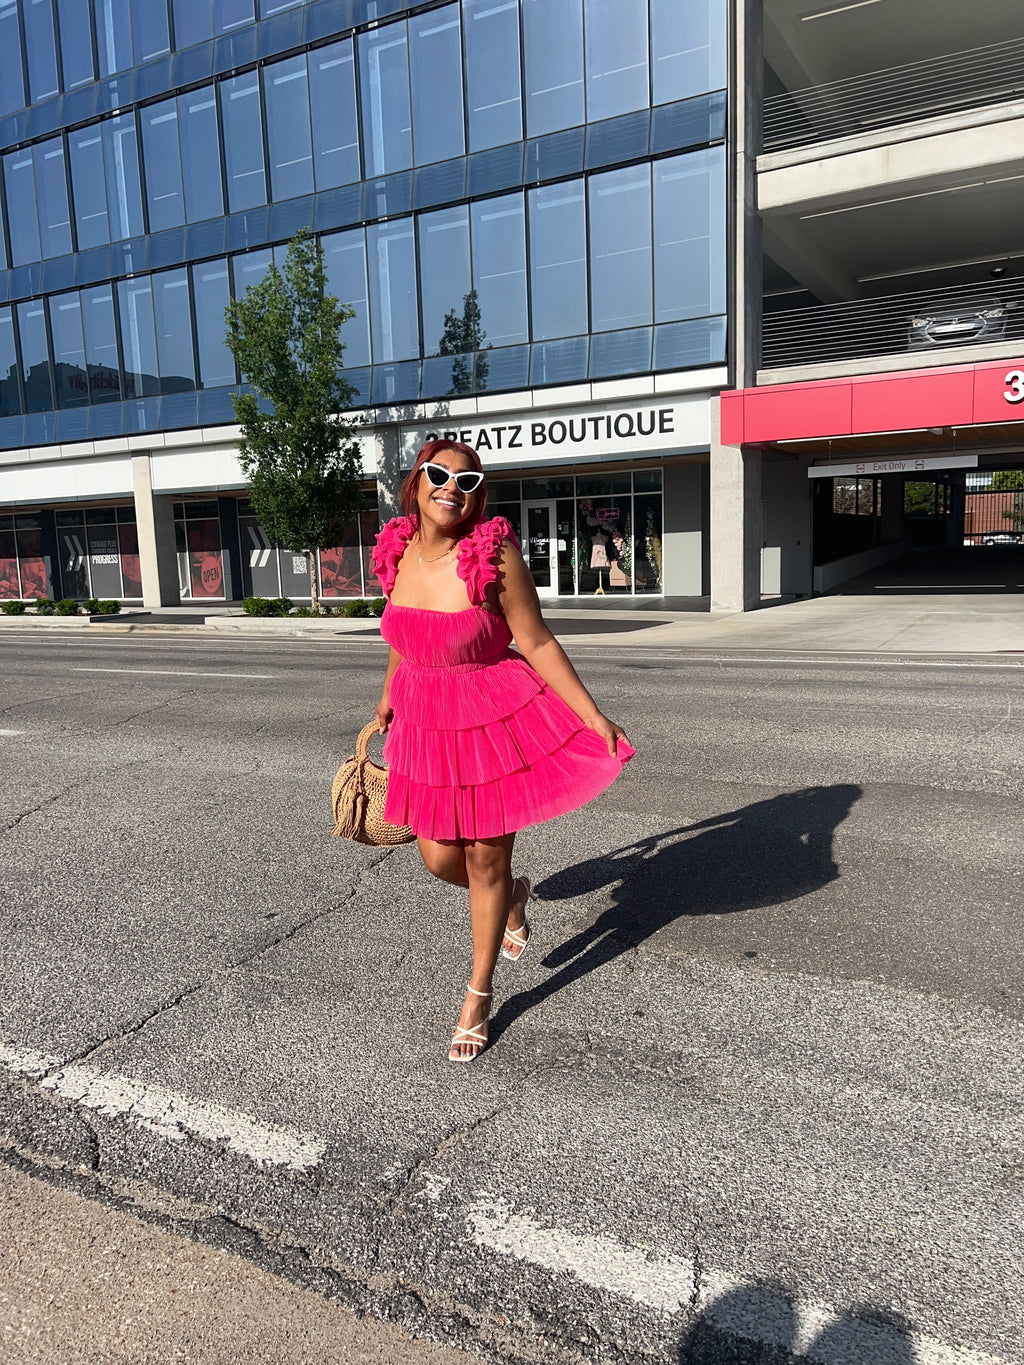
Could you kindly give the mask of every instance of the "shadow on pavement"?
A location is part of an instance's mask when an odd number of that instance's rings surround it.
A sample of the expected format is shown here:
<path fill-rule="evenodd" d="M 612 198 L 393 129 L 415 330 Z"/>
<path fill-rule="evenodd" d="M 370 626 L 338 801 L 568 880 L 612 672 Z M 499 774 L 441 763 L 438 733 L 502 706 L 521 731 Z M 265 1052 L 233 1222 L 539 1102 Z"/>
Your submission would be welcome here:
<path fill-rule="evenodd" d="M 832 854 L 833 834 L 862 793 L 860 786 L 848 784 L 813 788 L 778 796 L 657 835 L 576 864 L 544 880 L 535 888 L 540 898 L 553 900 L 590 895 L 611 887 L 611 904 L 592 923 L 548 954 L 542 963 L 556 973 L 536 987 L 506 1000 L 491 1020 L 491 1039 L 495 1042 L 505 1028 L 558 991 L 627 952 L 681 917 L 733 913 L 794 900 L 835 880 L 840 875 Z"/>
<path fill-rule="evenodd" d="M 734 1289 L 715 1297 L 679 1344 L 678 1365 L 788 1365 L 794 1358 L 820 1365 L 915 1365 L 917 1358 L 909 1323 L 897 1314 L 867 1306 L 846 1317 L 830 1317 L 823 1323 L 819 1315 L 796 1311 L 784 1296 L 765 1287 L 751 1286 Z"/>

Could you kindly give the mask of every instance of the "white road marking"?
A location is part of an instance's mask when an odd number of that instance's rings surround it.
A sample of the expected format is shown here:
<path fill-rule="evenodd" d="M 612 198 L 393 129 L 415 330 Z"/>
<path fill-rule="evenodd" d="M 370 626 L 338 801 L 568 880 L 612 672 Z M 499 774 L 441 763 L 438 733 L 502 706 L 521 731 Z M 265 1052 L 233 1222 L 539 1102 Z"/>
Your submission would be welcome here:
<path fill-rule="evenodd" d="M 716 1275 L 699 1276 L 693 1260 L 661 1255 L 652 1248 L 627 1246 L 611 1239 L 572 1233 L 545 1225 L 496 1201 L 478 1201 L 469 1207 L 466 1217 L 473 1239 L 481 1246 L 555 1272 L 568 1273 L 594 1288 L 630 1299 L 670 1314 L 689 1304 L 712 1326 L 742 1338 L 789 1351 L 819 1365 L 840 1365 L 868 1361 L 873 1365 L 907 1365 L 909 1350 L 915 1365 L 1007 1365 L 989 1354 L 959 1349 L 917 1332 L 906 1335 L 882 1323 L 848 1318 L 824 1306 L 808 1302 L 792 1303 L 762 1286 Z"/>
<path fill-rule="evenodd" d="M 168 1140 L 181 1142 L 190 1134 L 215 1142 L 222 1142 L 230 1149 L 254 1161 L 257 1165 L 285 1167 L 304 1172 L 320 1164 L 327 1142 L 316 1134 L 260 1122 L 247 1114 L 209 1102 L 194 1100 L 158 1085 L 145 1084 L 124 1075 L 102 1071 L 89 1065 L 74 1063 L 61 1067 L 61 1058 L 0 1044 L 0 1061 L 7 1069 L 36 1078 L 43 1077 L 42 1088 L 54 1091 L 74 1103 L 110 1116 L 121 1115 Z"/>
<path fill-rule="evenodd" d="M 622 1295 L 671 1314 L 691 1299 L 696 1271 L 692 1261 L 676 1258 L 652 1258 L 646 1250 L 627 1247 L 610 1240 L 548 1228 L 525 1216 L 514 1214 L 500 1202 L 479 1201 L 471 1206 L 466 1216 L 476 1243 L 557 1272 L 568 1272 L 589 1285 Z"/>
<path fill-rule="evenodd" d="M 25 732 L 21 730 L 7 729 L 0 729 L 0 737 L 13 737 L 23 735 Z"/>
<path fill-rule="evenodd" d="M 202 670 L 180 670 L 113 668 L 75 666 L 70 671 L 93 673 L 116 673 L 213 678 L 254 679 L 272 679 L 274 675 L 243 673 L 213 672 Z"/>

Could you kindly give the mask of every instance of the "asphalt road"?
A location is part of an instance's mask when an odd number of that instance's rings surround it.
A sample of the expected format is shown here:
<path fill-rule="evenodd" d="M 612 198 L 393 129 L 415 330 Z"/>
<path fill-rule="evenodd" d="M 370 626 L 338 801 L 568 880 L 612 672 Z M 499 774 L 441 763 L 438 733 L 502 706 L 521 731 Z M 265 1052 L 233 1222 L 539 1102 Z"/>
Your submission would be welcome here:
<path fill-rule="evenodd" d="M 4 632 L 0 656 L 0 1133 L 24 1162 L 72 1173 L 98 1196 L 171 1209 L 172 1226 L 410 1330 L 498 1358 L 527 1361 L 782 1362 L 797 1356 L 830 1365 L 1009 1365 L 1024 1356 L 1021 1013 L 1022 665 L 996 659 L 955 664 L 876 658 L 787 662 L 566 642 L 591 688 L 641 751 L 614 788 L 586 810 L 521 836 L 515 863 L 538 882 L 534 940 L 522 963 L 501 965 L 491 1049 L 469 1068 L 444 1060 L 469 963 L 465 906 L 456 890 L 430 883 L 411 849 L 367 850 L 329 838 L 329 779 L 376 700 L 384 654 L 378 641 L 211 641 L 189 632 L 89 639 Z"/>

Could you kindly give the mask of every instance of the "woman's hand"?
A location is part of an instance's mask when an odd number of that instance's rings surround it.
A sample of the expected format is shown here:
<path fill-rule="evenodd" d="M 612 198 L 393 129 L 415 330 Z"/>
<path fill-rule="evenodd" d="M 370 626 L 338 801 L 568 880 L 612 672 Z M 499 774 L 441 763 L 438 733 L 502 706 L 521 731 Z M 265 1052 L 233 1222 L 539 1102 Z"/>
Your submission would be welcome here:
<path fill-rule="evenodd" d="M 394 713 L 386 697 L 382 697 L 376 708 L 375 715 L 378 726 L 379 733 L 385 733 L 387 730 L 393 718 Z"/>
<path fill-rule="evenodd" d="M 621 739 L 628 744 L 629 742 L 624 730 L 601 713 L 597 714 L 585 722 L 587 727 L 602 737 L 607 744 L 609 753 L 612 757 L 616 756 L 617 741 Z"/>

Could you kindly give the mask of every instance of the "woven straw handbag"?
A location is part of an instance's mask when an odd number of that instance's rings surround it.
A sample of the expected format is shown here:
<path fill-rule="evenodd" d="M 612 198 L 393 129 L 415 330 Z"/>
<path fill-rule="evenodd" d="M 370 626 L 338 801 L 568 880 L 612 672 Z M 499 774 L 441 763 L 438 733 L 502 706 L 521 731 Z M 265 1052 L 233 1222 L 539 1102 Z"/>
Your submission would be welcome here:
<path fill-rule="evenodd" d="M 334 835 L 368 845 L 382 847 L 396 846 L 413 841 L 416 837 L 410 828 L 391 825 L 383 818 L 387 784 L 387 770 L 369 759 L 367 749 L 369 738 L 379 730 L 375 719 L 365 726 L 358 735 L 355 754 L 344 762 L 337 772 L 332 785 L 332 800 L 335 817 Z"/>

